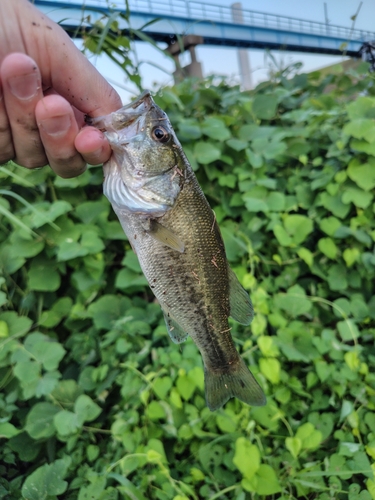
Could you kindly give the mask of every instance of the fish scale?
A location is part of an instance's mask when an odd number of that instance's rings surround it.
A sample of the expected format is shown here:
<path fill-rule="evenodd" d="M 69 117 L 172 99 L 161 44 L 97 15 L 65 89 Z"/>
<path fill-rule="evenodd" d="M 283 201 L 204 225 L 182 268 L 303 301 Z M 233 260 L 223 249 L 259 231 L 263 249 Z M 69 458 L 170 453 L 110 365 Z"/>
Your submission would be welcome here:
<path fill-rule="evenodd" d="M 104 193 L 110 201 L 139 260 L 142 269 L 163 311 L 169 335 L 175 343 L 183 342 L 189 334 L 202 355 L 205 373 L 205 389 L 207 405 L 212 410 L 218 409 L 232 396 L 252 405 L 265 405 L 264 393 L 235 348 L 230 332 L 228 320 L 229 316 L 244 324 L 249 324 L 253 315 L 252 303 L 227 263 L 224 245 L 215 216 L 206 199 L 166 115 L 152 100 L 150 93 L 146 91 L 134 102 L 107 116 L 90 120 L 92 124 L 104 131 L 113 149 L 113 154 L 104 167 Z"/>

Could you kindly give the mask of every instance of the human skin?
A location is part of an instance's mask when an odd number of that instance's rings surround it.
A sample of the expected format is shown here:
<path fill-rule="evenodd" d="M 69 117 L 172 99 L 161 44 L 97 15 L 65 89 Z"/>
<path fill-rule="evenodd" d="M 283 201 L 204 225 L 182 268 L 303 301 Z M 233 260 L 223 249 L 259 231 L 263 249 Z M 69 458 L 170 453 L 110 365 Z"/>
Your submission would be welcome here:
<path fill-rule="evenodd" d="M 10 160 L 30 169 L 48 165 L 60 176 L 66 178 L 74 177 L 84 172 L 86 168 L 86 163 L 97 164 L 105 162 L 109 157 L 111 152 L 109 144 L 103 134 L 93 127 L 84 126 L 85 113 L 93 117 L 105 115 L 122 107 L 121 98 L 76 47 L 64 30 L 42 13 L 27 0 L 0 0 L 0 165 Z"/>

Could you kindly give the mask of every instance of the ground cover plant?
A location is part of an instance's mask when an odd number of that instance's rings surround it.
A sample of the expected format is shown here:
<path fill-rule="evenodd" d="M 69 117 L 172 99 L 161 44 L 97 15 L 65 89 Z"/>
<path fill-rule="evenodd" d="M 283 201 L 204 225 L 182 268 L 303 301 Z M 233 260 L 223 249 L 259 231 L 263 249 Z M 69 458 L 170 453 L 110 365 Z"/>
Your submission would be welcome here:
<path fill-rule="evenodd" d="M 375 419 L 375 253 L 374 191 L 375 183 L 375 102 L 373 80 L 365 65 L 350 73 L 296 75 L 287 79 L 284 74 L 248 93 L 223 83 L 188 81 L 160 92 L 154 99 L 169 115 L 220 224 L 232 268 L 253 299 L 256 315 L 250 328 L 231 323 L 236 344 L 268 396 L 267 406 L 253 409 L 234 399 L 214 414 L 205 407 L 201 358 L 191 340 L 180 347 L 170 343 L 160 309 L 141 274 L 137 259 L 102 193 L 102 168 L 93 166 L 79 178 L 63 180 L 46 169 L 28 171 L 10 163 L 0 168 L 0 304 L 0 498 L 104 500 L 268 499 L 375 500 Z"/>

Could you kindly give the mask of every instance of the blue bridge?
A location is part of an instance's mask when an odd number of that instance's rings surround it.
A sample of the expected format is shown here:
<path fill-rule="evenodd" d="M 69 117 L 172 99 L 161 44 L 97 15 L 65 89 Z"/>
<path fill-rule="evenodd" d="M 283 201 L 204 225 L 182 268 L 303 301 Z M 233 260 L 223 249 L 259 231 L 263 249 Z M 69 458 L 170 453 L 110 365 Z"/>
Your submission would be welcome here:
<path fill-rule="evenodd" d="M 75 31 L 79 35 L 78 27 L 89 28 L 91 24 L 101 20 L 106 15 L 118 21 L 120 29 L 126 32 L 131 28 L 142 31 L 155 40 L 170 43 L 176 40 L 176 35 L 196 35 L 202 37 L 204 44 L 245 48 L 271 49 L 358 57 L 358 52 L 363 43 L 375 40 L 375 33 L 351 28 L 243 9 L 236 14 L 232 7 L 217 5 L 190 0 L 128 0 L 130 15 L 128 21 L 118 14 L 126 12 L 126 0 L 67 0 L 63 1 L 43 0 L 32 0 L 42 11 L 69 31 Z"/>

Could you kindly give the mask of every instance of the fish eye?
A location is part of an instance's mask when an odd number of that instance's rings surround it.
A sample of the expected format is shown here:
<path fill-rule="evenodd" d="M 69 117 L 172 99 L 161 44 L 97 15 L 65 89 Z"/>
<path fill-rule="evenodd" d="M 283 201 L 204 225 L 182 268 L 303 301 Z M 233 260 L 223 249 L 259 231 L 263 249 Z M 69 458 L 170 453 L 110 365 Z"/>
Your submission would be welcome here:
<path fill-rule="evenodd" d="M 166 143 L 169 139 L 170 135 L 164 127 L 160 126 L 156 126 L 152 131 L 152 138 L 155 140 L 159 142 Z"/>

